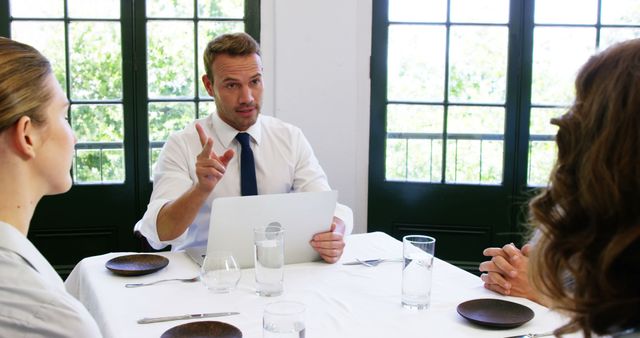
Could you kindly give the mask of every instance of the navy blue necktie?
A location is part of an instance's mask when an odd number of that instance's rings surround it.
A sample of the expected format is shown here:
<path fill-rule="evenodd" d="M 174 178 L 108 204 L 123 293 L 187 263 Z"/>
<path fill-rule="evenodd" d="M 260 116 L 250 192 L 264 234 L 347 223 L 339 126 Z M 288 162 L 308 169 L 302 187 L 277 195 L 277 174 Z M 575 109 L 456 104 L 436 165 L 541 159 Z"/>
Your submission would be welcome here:
<path fill-rule="evenodd" d="M 257 195 L 257 188 L 254 157 L 250 145 L 250 135 L 247 133 L 238 133 L 235 138 L 240 142 L 241 146 L 240 162 L 241 168 L 241 192 L 242 196 Z"/>

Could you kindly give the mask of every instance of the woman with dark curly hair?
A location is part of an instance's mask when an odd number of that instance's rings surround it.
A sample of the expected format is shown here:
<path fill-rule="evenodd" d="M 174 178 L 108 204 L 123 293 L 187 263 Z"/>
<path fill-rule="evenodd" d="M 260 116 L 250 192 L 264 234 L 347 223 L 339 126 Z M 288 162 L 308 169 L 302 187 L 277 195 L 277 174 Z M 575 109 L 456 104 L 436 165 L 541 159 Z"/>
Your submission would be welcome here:
<path fill-rule="evenodd" d="M 530 256 L 529 273 L 534 287 L 551 307 L 568 314 L 570 321 L 555 331 L 556 335 L 580 331 L 588 338 L 593 334 L 620 337 L 640 337 L 640 38 L 615 45 L 592 57 L 581 69 L 575 82 L 576 98 L 569 112 L 551 122 L 559 127 L 556 138 L 558 157 L 551 175 L 549 186 L 529 203 L 531 222 L 535 228 L 534 243 Z"/>

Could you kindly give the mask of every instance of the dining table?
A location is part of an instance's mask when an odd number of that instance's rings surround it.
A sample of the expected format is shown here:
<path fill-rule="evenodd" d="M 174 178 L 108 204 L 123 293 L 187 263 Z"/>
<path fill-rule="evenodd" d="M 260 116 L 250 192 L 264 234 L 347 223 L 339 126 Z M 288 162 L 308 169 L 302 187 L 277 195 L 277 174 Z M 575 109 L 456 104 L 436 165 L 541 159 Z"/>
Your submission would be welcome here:
<path fill-rule="evenodd" d="M 439 337 L 506 337 L 530 333 L 547 333 L 567 322 L 566 317 L 541 305 L 524 298 L 504 296 L 485 289 L 479 277 L 437 258 L 437 242 L 433 269 L 430 307 L 425 310 L 406 309 L 401 304 L 402 258 L 402 242 L 381 231 L 345 236 L 346 245 L 341 259 L 333 264 L 318 261 L 284 265 L 284 293 L 275 297 L 263 297 L 256 294 L 254 269 L 242 269 L 240 280 L 236 288 L 227 293 L 215 293 L 208 290 L 202 282 L 169 282 L 134 288 L 124 287 L 128 283 L 141 283 L 170 278 L 191 278 L 199 275 L 199 266 L 184 252 L 158 252 L 154 254 L 166 257 L 170 264 L 157 272 L 139 276 L 124 276 L 116 274 L 105 267 L 107 261 L 131 252 L 116 252 L 85 258 L 77 264 L 65 282 L 66 289 L 83 304 L 95 319 L 105 337 L 159 337 L 166 331 L 176 326 L 190 322 L 213 320 L 230 324 L 238 328 L 244 337 L 262 337 L 263 314 L 266 304 L 282 300 L 301 302 L 306 306 L 305 316 L 306 338 Z M 475 324 L 464 318 L 457 311 L 458 305 L 466 301 L 485 298 L 505 300 L 526 306 L 533 311 L 534 317 L 523 325 L 512 328 L 499 328 Z M 239 314 L 214 318 L 139 324 L 138 320 L 144 317 L 158 317 L 211 312 L 238 312 Z M 361 264 L 347 265 L 342 263 L 385 257 L 389 260 L 374 266 Z"/>

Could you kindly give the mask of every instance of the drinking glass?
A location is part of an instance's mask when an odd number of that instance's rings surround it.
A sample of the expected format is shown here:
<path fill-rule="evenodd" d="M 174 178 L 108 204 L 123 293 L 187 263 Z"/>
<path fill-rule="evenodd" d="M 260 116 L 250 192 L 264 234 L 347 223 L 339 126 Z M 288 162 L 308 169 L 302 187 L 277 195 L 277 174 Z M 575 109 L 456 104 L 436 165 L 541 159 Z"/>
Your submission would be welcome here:
<path fill-rule="evenodd" d="M 201 280 L 209 290 L 218 293 L 225 293 L 230 291 L 236 287 L 241 277 L 241 271 L 238 266 L 235 259 L 231 253 L 227 251 L 218 251 L 214 252 L 208 253 L 203 262 L 200 274 Z"/>
<path fill-rule="evenodd" d="M 261 296 L 277 296 L 282 294 L 283 290 L 284 266 L 284 229 L 279 223 L 275 222 L 268 225 L 254 228 L 254 252 L 255 278 L 257 286 L 257 294 Z"/>
<path fill-rule="evenodd" d="M 435 245 L 435 238 L 421 235 L 411 235 L 403 237 L 403 259 L 402 282 L 402 307 L 421 310 L 428 309 L 430 302 L 432 275 Z"/>
<path fill-rule="evenodd" d="M 305 310 L 305 305 L 299 302 L 287 301 L 281 301 L 272 303 L 266 305 L 263 316 L 263 338 L 305 338 L 305 324 L 304 320 Z"/>

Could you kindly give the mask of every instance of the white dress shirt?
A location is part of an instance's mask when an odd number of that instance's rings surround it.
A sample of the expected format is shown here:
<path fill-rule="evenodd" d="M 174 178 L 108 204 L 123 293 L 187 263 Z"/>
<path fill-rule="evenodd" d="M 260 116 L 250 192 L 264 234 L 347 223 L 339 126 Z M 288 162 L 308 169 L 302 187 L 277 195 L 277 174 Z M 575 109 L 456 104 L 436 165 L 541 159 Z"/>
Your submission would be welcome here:
<path fill-rule="evenodd" d="M 82 304 L 67 292 L 60 277 L 48 262 L 26 237 L 11 225 L 0 222 L 0 337 L 103 337 L 95 321 Z"/>
<path fill-rule="evenodd" d="M 162 150 L 154 170 L 154 187 L 147 210 L 141 220 L 136 224 L 135 229 L 145 236 L 151 246 L 157 250 L 171 244 L 173 252 L 190 247 L 206 246 L 212 202 L 217 197 L 240 196 L 240 156 L 241 146 L 235 138 L 238 131 L 221 120 L 215 112 L 209 116 L 189 124 L 185 129 L 170 136 Z M 299 128 L 270 116 L 259 115 L 256 123 L 247 130 L 251 137 L 251 146 L 255 160 L 258 194 L 275 194 L 280 193 L 326 191 L 331 189 L 324 172 L 317 160 L 310 145 Z M 233 149 L 236 153 L 227 166 L 225 173 L 199 211 L 193 222 L 183 234 L 174 240 L 166 241 L 159 241 L 156 225 L 156 219 L 161 208 L 168 202 L 176 199 L 197 183 L 196 168 L 196 156 L 203 150 L 195 126 L 195 122 L 199 122 L 206 132 L 213 140 L 213 152 L 217 155 L 221 155 L 228 149 Z M 353 228 L 353 217 L 351 209 L 338 203 L 335 215 L 345 222 L 345 235 L 350 234 Z"/>

